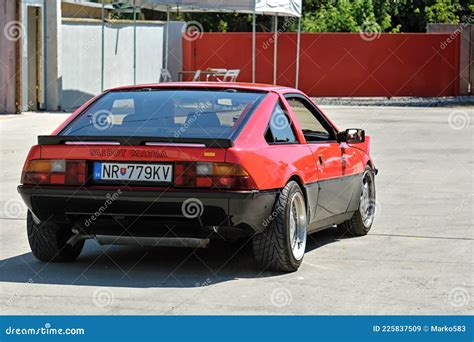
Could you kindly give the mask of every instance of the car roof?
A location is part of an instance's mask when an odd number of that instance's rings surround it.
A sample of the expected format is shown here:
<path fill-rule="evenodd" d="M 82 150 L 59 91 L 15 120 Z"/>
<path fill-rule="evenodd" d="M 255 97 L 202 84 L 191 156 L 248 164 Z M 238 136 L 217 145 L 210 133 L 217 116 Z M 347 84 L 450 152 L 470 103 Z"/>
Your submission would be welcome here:
<path fill-rule="evenodd" d="M 253 83 L 233 82 L 167 82 L 163 83 L 146 84 L 125 86 L 117 87 L 109 89 L 109 91 L 128 90 L 136 90 L 148 88 L 158 89 L 161 88 L 165 89 L 168 88 L 194 88 L 198 89 L 203 88 L 210 89 L 208 88 L 223 89 L 234 89 L 255 91 L 270 92 L 278 92 L 292 90 L 296 91 L 296 89 L 291 88 L 283 86 Z"/>

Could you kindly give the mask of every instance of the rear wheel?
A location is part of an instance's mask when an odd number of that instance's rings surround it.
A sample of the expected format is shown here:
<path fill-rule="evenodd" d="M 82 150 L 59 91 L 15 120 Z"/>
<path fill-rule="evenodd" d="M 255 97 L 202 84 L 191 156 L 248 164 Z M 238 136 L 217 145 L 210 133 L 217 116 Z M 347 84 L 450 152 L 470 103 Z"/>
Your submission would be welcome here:
<path fill-rule="evenodd" d="M 30 211 L 28 211 L 27 218 L 27 227 L 28 239 L 33 255 L 39 260 L 47 262 L 65 262 L 75 260 L 81 252 L 85 241 L 79 241 L 73 246 L 67 244 L 68 239 L 73 235 L 73 233 L 53 222 L 47 222 L 39 224 L 34 221 L 33 216 Z"/>
<path fill-rule="evenodd" d="M 371 168 L 367 166 L 362 178 L 360 199 L 358 211 L 355 212 L 351 219 L 346 221 L 340 225 L 340 227 L 344 233 L 347 233 L 353 236 L 359 236 L 366 235 L 370 230 L 374 220 L 375 214 L 376 204 L 375 189 L 374 174 Z"/>
<path fill-rule="evenodd" d="M 263 232 L 254 236 L 252 241 L 255 258 L 260 267 L 265 270 L 292 272 L 297 270 L 302 262 L 306 246 L 307 232 L 307 221 L 306 206 L 302 190 L 296 182 L 290 181 L 282 191 L 277 200 L 272 216 L 271 222 Z"/>

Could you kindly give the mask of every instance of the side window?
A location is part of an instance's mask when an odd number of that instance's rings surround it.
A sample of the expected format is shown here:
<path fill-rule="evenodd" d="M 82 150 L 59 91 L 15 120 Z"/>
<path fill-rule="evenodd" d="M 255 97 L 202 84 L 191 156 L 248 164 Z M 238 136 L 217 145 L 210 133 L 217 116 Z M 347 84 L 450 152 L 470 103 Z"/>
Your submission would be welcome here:
<path fill-rule="evenodd" d="M 311 109 L 310 104 L 300 98 L 296 97 L 292 98 L 291 97 L 286 99 L 288 103 L 292 109 L 296 117 L 304 135 L 307 141 L 326 141 L 332 139 L 332 135 L 323 122 L 319 121 Z"/>
<path fill-rule="evenodd" d="M 282 108 L 279 102 L 275 108 L 272 114 L 265 136 L 266 141 L 270 144 L 293 143 L 298 143 L 292 128 L 292 124 L 286 112 Z"/>

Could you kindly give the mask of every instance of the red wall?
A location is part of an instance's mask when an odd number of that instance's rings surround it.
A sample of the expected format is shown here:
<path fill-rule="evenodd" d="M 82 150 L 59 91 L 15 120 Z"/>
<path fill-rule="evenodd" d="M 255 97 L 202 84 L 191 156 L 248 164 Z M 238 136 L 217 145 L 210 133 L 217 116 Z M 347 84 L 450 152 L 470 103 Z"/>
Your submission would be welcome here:
<path fill-rule="evenodd" d="M 446 34 L 382 34 L 372 41 L 366 41 L 357 33 L 302 33 L 301 38 L 301 51 L 299 88 L 312 96 L 450 96 L 459 94 L 459 36 L 442 50 L 441 45 L 450 36 Z M 204 33 L 202 38 L 192 41 L 183 40 L 183 70 L 191 70 L 213 68 L 242 69 L 237 81 L 250 82 L 252 73 L 252 33 Z M 277 84 L 291 86 L 295 86 L 296 33 L 284 33 L 279 36 L 278 45 L 278 63 Z M 271 33 L 258 33 L 257 40 L 256 82 L 261 83 L 273 83 L 273 45 Z"/>

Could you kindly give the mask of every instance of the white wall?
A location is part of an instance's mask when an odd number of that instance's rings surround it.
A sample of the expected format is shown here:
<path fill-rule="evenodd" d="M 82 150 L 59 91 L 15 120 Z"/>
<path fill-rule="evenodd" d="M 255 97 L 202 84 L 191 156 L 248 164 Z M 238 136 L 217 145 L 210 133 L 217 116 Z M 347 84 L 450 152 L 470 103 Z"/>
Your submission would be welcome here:
<path fill-rule="evenodd" d="M 17 36 L 15 30 L 11 31 L 11 27 L 15 28 L 19 28 L 18 25 L 11 24 L 16 22 L 18 16 L 16 4 L 12 1 L 8 1 L 1 5 L 0 6 L 0 28 L 2 28 L 0 35 L 0 60 L 1 64 L 0 69 L 0 113 L 17 113 L 17 106 L 16 101 L 18 97 L 17 90 L 17 79 L 16 74 L 18 67 L 17 39 L 18 41 L 20 36 Z"/>
<path fill-rule="evenodd" d="M 179 77 L 179 73 L 182 69 L 182 34 L 185 27 L 185 23 L 177 21 L 170 21 L 169 26 L 169 47 L 168 54 L 169 58 L 168 65 L 168 69 L 172 77 L 173 81 L 178 81 Z M 165 27 L 166 30 L 166 24 Z"/>
<path fill-rule="evenodd" d="M 66 110 L 79 106 L 93 96 L 101 92 L 101 25 L 100 21 L 83 20 L 82 21 L 62 19 L 62 50 L 61 54 L 62 64 L 62 92 L 61 107 Z M 105 50 L 104 89 L 119 86 L 133 84 L 133 23 L 123 23 L 105 26 Z M 163 61 L 164 24 L 160 22 L 150 22 L 148 23 L 137 23 L 136 34 L 137 39 L 136 60 L 136 78 L 137 84 L 146 83 L 158 83 Z"/>
<path fill-rule="evenodd" d="M 44 57 L 45 67 L 45 81 L 46 85 L 44 90 L 45 100 L 45 109 L 55 111 L 60 110 L 61 79 L 61 25 L 61 2 L 56 0 L 44 0 L 45 6 L 46 21 L 44 42 L 45 46 Z"/>
<path fill-rule="evenodd" d="M 21 42 L 21 79 L 21 111 L 37 110 L 36 104 L 28 102 L 29 96 L 29 88 L 30 82 L 28 81 L 31 77 L 32 73 L 37 72 L 34 70 L 29 70 L 30 60 L 37 57 L 28 55 L 28 50 L 29 39 L 36 40 L 36 37 L 29 37 L 27 33 L 30 31 L 28 26 L 33 23 L 28 20 L 28 10 L 32 7 L 38 8 L 41 14 L 41 23 L 40 25 L 43 29 L 41 36 L 41 41 L 40 46 L 45 47 L 45 39 L 44 30 L 45 25 L 56 18 L 51 18 L 45 13 L 44 0 L 22 0 L 21 5 L 21 25 L 22 29 Z M 39 103 L 40 109 L 44 109 L 45 101 L 44 94 L 48 85 L 46 81 L 45 72 L 45 54 L 41 53 L 39 57 L 40 61 L 40 66 L 42 70 L 38 84 L 41 88 Z"/>

